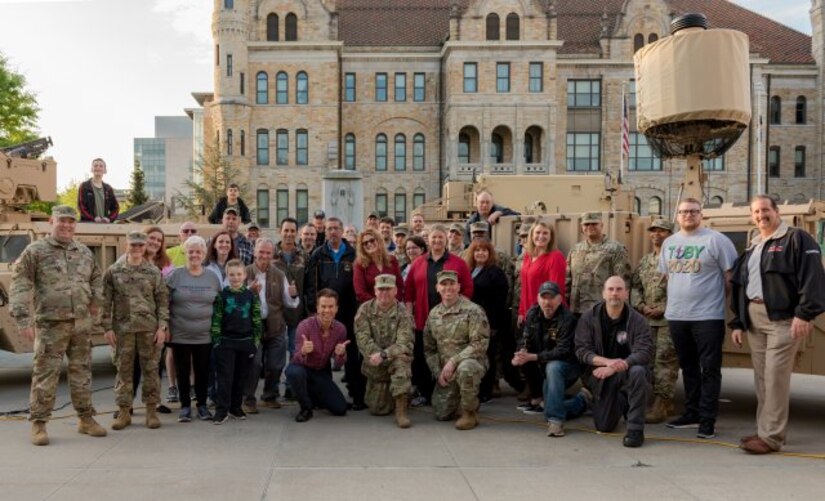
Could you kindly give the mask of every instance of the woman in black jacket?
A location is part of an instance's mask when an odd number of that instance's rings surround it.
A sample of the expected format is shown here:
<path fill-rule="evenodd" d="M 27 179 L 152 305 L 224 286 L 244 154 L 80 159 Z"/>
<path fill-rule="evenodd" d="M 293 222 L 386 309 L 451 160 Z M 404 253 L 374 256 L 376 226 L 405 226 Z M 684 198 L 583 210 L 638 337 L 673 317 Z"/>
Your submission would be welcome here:
<path fill-rule="evenodd" d="M 479 390 L 479 399 L 482 403 L 491 400 L 494 383 L 497 379 L 496 355 L 500 338 L 509 329 L 510 315 L 507 307 L 508 283 L 505 273 L 499 266 L 497 262 L 497 254 L 492 244 L 485 240 L 477 240 L 472 243 L 465 254 L 465 259 L 471 271 L 474 287 L 472 301 L 485 310 L 490 326 L 490 341 L 488 345 L 487 352 L 489 367 L 481 383 Z M 510 361 L 502 359 L 502 364 Z"/>

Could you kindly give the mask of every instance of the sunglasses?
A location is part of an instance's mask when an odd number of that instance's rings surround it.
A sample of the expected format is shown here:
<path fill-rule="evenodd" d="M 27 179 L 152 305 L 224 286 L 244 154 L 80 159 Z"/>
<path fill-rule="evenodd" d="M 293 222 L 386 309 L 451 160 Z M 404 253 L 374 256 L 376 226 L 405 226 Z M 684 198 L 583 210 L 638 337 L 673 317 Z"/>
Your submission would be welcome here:
<path fill-rule="evenodd" d="M 362 242 L 363 246 L 371 245 L 372 244 L 376 244 L 376 240 L 374 239 L 370 239 L 368 240 L 363 240 Z"/>
<path fill-rule="evenodd" d="M 180 231 L 182 232 L 180 233 L 189 234 L 195 234 L 197 233 L 197 229 L 184 229 Z"/>

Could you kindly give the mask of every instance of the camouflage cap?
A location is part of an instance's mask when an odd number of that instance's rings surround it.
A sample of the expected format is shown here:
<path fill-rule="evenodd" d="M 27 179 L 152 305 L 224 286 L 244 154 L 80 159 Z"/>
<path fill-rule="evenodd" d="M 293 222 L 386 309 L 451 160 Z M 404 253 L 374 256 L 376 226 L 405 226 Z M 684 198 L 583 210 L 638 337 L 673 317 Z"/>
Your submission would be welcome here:
<path fill-rule="evenodd" d="M 225 215 L 230 212 L 237 216 L 239 215 L 239 211 L 236 207 L 232 206 L 231 206 L 229 207 L 228 207 L 224 210 L 223 215 Z"/>
<path fill-rule="evenodd" d="M 454 223 L 450 225 L 449 230 L 451 232 L 455 231 L 456 232 L 463 235 L 464 233 L 464 226 L 459 223 Z"/>
<path fill-rule="evenodd" d="M 473 233 L 482 232 L 487 233 L 489 230 L 489 224 L 486 222 L 476 222 L 470 225 L 470 232 Z"/>
<path fill-rule="evenodd" d="M 393 229 L 393 235 L 402 235 L 406 236 L 409 234 L 409 230 L 406 227 L 398 226 Z"/>
<path fill-rule="evenodd" d="M 560 287 L 555 282 L 551 281 L 546 281 L 540 286 L 539 291 L 539 296 L 543 296 L 545 294 L 551 294 L 554 298 L 560 294 Z"/>
<path fill-rule="evenodd" d="M 368 214 L 367 219 L 371 219 L 373 218 L 378 219 L 379 217 L 377 212 L 373 211 Z"/>
<path fill-rule="evenodd" d="M 255 221 L 251 222 L 247 225 L 247 229 L 256 229 L 260 230 L 260 227 Z"/>
<path fill-rule="evenodd" d="M 582 224 L 597 223 L 602 223 L 602 217 L 601 213 L 597 212 L 588 212 L 583 214 L 581 222 Z"/>
<path fill-rule="evenodd" d="M 381 274 L 376 277 L 375 282 L 375 288 L 381 289 L 388 288 L 396 288 L 396 276 L 389 274 Z"/>
<path fill-rule="evenodd" d="M 444 281 L 451 280 L 457 282 L 458 280 L 458 276 L 457 272 L 450 270 L 444 270 L 439 272 L 436 276 L 438 285 Z"/>
<path fill-rule="evenodd" d="M 653 221 L 647 229 L 649 231 L 656 229 L 663 229 L 672 233 L 673 231 L 673 224 L 667 220 L 662 218 L 658 218 L 653 220 Z"/>
<path fill-rule="evenodd" d="M 145 244 L 147 240 L 147 235 L 140 231 L 131 231 L 127 233 L 126 239 L 128 244 Z"/>
<path fill-rule="evenodd" d="M 65 217 L 69 217 L 77 221 L 77 212 L 73 207 L 66 205 L 53 206 L 52 210 L 51 215 L 56 218 Z"/>

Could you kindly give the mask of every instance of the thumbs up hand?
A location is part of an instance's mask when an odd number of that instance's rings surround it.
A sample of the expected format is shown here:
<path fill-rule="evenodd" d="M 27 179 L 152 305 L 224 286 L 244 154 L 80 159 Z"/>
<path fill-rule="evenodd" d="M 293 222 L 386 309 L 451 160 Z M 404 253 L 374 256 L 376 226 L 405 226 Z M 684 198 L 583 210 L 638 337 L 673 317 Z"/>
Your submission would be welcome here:
<path fill-rule="evenodd" d="M 302 345 L 301 350 L 302 354 L 307 355 L 313 352 L 314 350 L 314 346 L 312 342 L 312 341 L 307 340 L 306 336 L 302 334 L 301 337 L 302 341 Z"/>
<path fill-rule="evenodd" d="M 344 355 L 346 351 L 346 346 L 352 341 L 348 340 L 341 343 L 337 344 L 335 348 L 335 355 L 339 357 Z"/>
<path fill-rule="evenodd" d="M 289 283 L 288 292 L 291 298 L 292 296 L 293 298 L 298 296 L 298 290 L 294 280 Z"/>

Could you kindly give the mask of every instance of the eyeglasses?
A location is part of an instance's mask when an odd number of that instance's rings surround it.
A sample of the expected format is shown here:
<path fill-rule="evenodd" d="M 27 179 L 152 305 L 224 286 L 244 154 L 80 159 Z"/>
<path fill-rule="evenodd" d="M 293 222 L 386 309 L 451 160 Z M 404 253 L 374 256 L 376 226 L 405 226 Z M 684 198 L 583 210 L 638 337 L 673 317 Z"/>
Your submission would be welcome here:
<path fill-rule="evenodd" d="M 182 232 L 180 233 L 189 234 L 195 234 L 197 233 L 197 229 L 184 229 L 180 231 Z"/>
<path fill-rule="evenodd" d="M 369 245 L 376 244 L 376 240 L 374 239 L 370 239 L 368 240 L 363 240 L 362 243 L 363 246 L 367 246 Z"/>
<path fill-rule="evenodd" d="M 694 209 L 689 209 L 685 210 L 678 210 L 678 214 L 681 215 L 698 215 L 701 211 L 702 210 Z"/>

